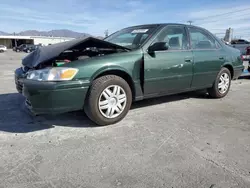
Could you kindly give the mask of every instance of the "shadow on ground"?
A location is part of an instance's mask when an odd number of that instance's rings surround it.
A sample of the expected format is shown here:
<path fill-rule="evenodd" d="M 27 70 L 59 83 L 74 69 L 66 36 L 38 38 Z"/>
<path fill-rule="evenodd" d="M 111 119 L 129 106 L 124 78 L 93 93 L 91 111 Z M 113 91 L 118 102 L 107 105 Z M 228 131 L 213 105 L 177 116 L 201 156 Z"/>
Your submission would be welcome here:
<path fill-rule="evenodd" d="M 242 76 L 237 79 L 241 80 L 246 79 L 250 79 L 250 78 L 249 74 L 248 76 Z"/>
<path fill-rule="evenodd" d="M 171 102 L 183 100 L 191 98 L 209 99 L 211 99 L 205 90 L 199 90 L 201 91 L 190 92 L 173 95 L 166 96 L 154 98 L 144 100 L 136 102 L 132 105 L 131 110 L 139 108 L 141 108 L 149 106 L 157 105 L 159 104 Z"/>
<path fill-rule="evenodd" d="M 0 131 L 8 132 L 13 133 L 25 133 L 37 131 L 54 128 L 56 126 L 61 126 L 74 127 L 85 128 L 89 127 L 93 128 L 98 127 L 87 118 L 83 111 L 79 111 L 67 113 L 56 115 L 51 115 L 35 116 L 29 113 L 29 111 L 25 108 L 24 103 L 24 98 L 21 94 L 15 93 L 11 93 L 9 94 L 4 94 L 0 95 L 0 105 L 1 103 L 0 110 L 1 115 L 0 118 Z M 169 102 L 177 101 L 186 99 L 191 98 L 208 98 L 205 92 L 195 92 L 187 93 L 176 95 L 161 97 L 159 98 L 149 99 L 137 102 L 132 105 L 131 110 L 145 107 L 159 104 Z"/>

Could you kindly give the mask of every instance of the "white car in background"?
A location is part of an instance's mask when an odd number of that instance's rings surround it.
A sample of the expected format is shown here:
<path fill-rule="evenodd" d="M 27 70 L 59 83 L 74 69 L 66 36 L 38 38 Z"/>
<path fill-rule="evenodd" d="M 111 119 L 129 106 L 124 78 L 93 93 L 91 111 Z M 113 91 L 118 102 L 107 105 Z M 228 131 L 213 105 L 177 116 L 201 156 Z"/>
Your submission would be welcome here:
<path fill-rule="evenodd" d="M 7 47 L 3 45 L 0 45 L 0 52 L 4 52 L 7 51 Z"/>

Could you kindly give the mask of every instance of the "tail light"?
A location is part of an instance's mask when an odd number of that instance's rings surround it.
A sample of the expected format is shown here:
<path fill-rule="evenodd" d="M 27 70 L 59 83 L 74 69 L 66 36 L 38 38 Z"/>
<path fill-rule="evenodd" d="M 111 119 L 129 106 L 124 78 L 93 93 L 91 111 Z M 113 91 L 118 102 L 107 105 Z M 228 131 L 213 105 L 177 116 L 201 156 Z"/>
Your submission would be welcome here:
<path fill-rule="evenodd" d="M 250 47 L 249 45 L 246 49 L 246 55 L 250 55 Z"/>

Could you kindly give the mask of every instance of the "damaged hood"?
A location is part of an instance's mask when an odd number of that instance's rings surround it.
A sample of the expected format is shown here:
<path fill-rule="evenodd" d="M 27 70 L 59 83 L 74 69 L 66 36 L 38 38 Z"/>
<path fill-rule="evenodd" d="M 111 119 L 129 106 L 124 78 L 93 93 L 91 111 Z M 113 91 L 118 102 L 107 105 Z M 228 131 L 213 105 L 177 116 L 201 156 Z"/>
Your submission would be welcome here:
<path fill-rule="evenodd" d="M 47 46 L 41 47 L 31 53 L 24 58 L 23 57 L 22 64 L 25 66 L 30 68 L 34 68 L 38 66 L 38 65 L 55 58 L 65 51 L 70 50 L 75 48 L 79 48 L 84 49 L 93 47 L 100 48 L 105 48 L 130 51 L 131 49 L 111 43 L 106 41 L 91 37 L 87 37 L 89 38 L 81 39 L 76 39 L 69 41 L 55 44 Z"/>

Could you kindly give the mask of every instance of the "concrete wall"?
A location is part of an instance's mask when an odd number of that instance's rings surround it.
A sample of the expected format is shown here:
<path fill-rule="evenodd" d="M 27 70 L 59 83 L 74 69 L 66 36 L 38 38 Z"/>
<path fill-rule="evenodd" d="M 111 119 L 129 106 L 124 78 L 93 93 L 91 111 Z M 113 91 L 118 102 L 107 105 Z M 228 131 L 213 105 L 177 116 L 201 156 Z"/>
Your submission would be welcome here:
<path fill-rule="evenodd" d="M 33 44 L 33 39 L 2 39 L 0 37 L 0 45 L 4 45 L 8 48 L 12 48 L 16 45 L 18 46 L 22 44 Z M 14 41 L 16 40 L 16 42 Z"/>
<path fill-rule="evenodd" d="M 73 38 L 55 37 L 37 36 L 0 36 L 0 44 L 4 45 L 8 48 L 13 48 L 15 45 L 16 44 L 17 46 L 23 44 L 41 44 L 45 46 L 51 44 L 53 44 L 68 41 L 75 39 Z"/>
<path fill-rule="evenodd" d="M 3 45 L 7 47 L 8 48 L 12 48 L 12 43 L 11 39 L 0 39 L 0 45 Z"/>

